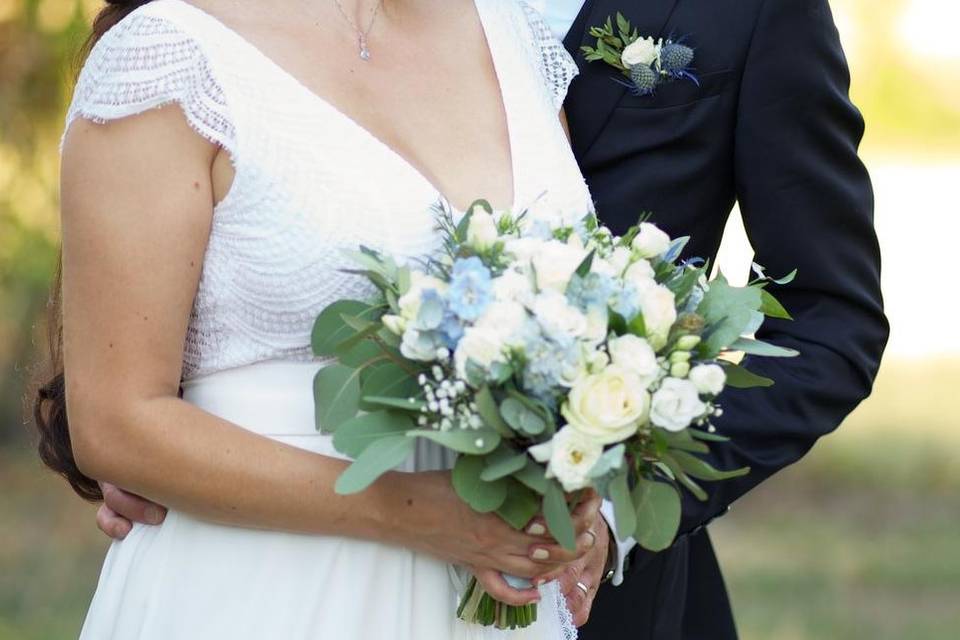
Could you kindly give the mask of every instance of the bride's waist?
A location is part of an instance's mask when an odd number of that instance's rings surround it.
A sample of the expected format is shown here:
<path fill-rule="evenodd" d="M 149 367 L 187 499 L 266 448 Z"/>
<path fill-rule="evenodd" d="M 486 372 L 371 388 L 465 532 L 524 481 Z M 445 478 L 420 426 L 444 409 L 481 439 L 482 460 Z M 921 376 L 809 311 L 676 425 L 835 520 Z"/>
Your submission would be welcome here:
<path fill-rule="evenodd" d="M 317 453 L 342 458 L 349 458 L 335 449 L 330 435 L 324 434 L 317 429 L 313 391 L 313 381 L 316 373 L 331 361 L 297 361 L 269 360 L 197 376 L 182 382 L 184 400 L 202 409 L 256 433 Z M 451 469 L 456 455 L 428 440 L 418 438 L 413 456 L 396 468 L 406 471 L 444 469 Z"/>
<path fill-rule="evenodd" d="M 314 375 L 328 362 L 308 361 L 268 360 L 201 375 L 182 382 L 183 399 L 208 412 L 260 434 L 274 436 L 320 436 L 316 427 L 313 390 Z"/>

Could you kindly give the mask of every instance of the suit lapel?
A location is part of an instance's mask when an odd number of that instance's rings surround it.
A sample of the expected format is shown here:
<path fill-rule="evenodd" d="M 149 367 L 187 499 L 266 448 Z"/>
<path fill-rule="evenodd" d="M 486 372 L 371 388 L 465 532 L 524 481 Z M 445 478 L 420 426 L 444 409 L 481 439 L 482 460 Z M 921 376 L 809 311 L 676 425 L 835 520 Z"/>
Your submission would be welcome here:
<path fill-rule="evenodd" d="M 587 0 L 581 12 L 564 41 L 564 45 L 574 57 L 580 69 L 579 77 L 571 84 L 565 104 L 566 112 L 571 125 L 574 152 L 579 159 L 586 153 L 612 114 L 613 110 L 627 89 L 613 79 L 622 78 L 617 70 L 602 62 L 587 63 L 580 51 L 582 45 L 596 43 L 589 35 L 590 28 L 601 24 L 619 11 L 637 28 L 641 36 L 667 37 L 664 30 L 679 0 Z"/>

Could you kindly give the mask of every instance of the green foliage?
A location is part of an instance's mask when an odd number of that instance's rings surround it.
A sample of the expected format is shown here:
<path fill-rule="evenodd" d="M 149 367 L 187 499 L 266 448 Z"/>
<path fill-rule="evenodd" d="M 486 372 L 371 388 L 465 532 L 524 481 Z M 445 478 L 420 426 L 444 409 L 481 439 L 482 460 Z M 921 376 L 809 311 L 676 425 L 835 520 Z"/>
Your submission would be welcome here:
<path fill-rule="evenodd" d="M 321 368 L 314 377 L 314 397 L 316 426 L 319 431 L 330 433 L 336 430 L 338 426 L 355 415 L 359 409 L 360 389 L 359 374 L 357 370 L 343 365 L 333 364 Z"/>
<path fill-rule="evenodd" d="M 551 534 L 560 545 L 569 550 L 574 550 L 576 546 L 575 532 L 573 523 L 563 490 L 555 480 L 547 481 L 546 491 L 543 498 L 543 511 L 547 526 Z"/>
<path fill-rule="evenodd" d="M 360 455 L 374 442 L 382 438 L 390 438 L 402 436 L 406 437 L 407 432 L 413 428 L 413 423 L 409 417 L 399 412 L 382 410 L 375 412 L 358 415 L 342 423 L 334 434 L 334 445 L 338 451 L 355 458 Z"/>
<path fill-rule="evenodd" d="M 365 489 L 384 473 L 402 463 L 414 451 L 415 440 L 404 435 L 377 438 L 372 441 L 343 473 L 338 478 L 335 484 L 336 492 L 345 495 L 356 493 Z"/>
<path fill-rule="evenodd" d="M 457 460 L 452 473 L 452 484 L 459 497 L 477 512 L 484 513 L 495 511 L 501 507 L 506 499 L 509 482 L 504 478 L 488 481 L 483 479 L 484 461 L 480 457 L 468 455 L 460 455 Z"/>
<path fill-rule="evenodd" d="M 660 551 L 667 548 L 673 542 L 679 526 L 681 513 L 681 503 L 680 496 L 674 487 L 663 482 L 641 479 L 633 489 L 632 496 L 636 513 L 637 524 L 634 537 L 639 544 L 650 551 Z"/>

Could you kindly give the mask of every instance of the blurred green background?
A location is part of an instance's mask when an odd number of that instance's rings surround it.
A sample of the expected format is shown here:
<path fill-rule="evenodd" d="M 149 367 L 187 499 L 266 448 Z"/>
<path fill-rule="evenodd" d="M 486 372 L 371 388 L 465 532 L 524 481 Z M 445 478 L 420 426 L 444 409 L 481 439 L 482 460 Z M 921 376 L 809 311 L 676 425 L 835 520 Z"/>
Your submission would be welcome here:
<path fill-rule="evenodd" d="M 960 175 L 960 51 L 960 5 L 946 0 L 833 0 L 833 7 L 852 69 L 854 98 L 869 123 L 862 151 L 875 181 L 886 303 L 894 331 L 875 391 L 835 434 L 823 439 L 808 456 L 736 504 L 730 514 L 711 526 L 744 640 L 863 639 L 951 640 L 960 634 L 960 425 L 952 406 L 960 376 L 960 336 L 951 323 L 960 313 L 955 287 L 935 281 L 952 273 L 960 215 L 954 190 Z M 43 317 L 57 246 L 57 146 L 76 53 L 99 3 L 92 0 L 0 0 L 0 627 L 0 640 L 49 640 L 76 637 L 107 544 L 94 527 L 94 508 L 73 497 L 64 484 L 44 471 L 36 460 L 23 398 L 30 371 L 45 346 Z M 719 261 L 726 274 L 745 274 L 751 255 L 737 216 L 732 217 Z"/>

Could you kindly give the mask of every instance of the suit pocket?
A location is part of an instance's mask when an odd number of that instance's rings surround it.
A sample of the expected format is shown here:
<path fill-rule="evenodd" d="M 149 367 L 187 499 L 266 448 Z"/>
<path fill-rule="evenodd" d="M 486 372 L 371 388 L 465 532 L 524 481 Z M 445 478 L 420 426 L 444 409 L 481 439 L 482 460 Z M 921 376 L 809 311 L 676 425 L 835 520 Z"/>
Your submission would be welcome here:
<path fill-rule="evenodd" d="M 706 73 L 698 77 L 699 85 L 687 79 L 674 80 L 660 87 L 654 94 L 645 96 L 637 96 L 628 91 L 623 96 L 616 108 L 637 109 L 660 109 L 680 106 L 700 101 L 717 95 L 730 88 L 732 72 L 730 69 Z"/>

